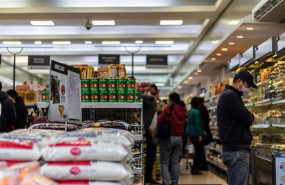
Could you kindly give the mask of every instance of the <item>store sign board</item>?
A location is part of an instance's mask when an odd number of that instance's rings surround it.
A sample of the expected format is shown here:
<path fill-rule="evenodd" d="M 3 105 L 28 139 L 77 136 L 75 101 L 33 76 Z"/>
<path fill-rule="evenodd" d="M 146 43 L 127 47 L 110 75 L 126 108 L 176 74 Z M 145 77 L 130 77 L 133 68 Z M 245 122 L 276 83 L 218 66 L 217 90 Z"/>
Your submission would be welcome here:
<path fill-rule="evenodd" d="M 120 55 L 105 55 L 99 54 L 99 65 L 105 65 L 116 64 L 120 64 Z"/>
<path fill-rule="evenodd" d="M 242 66 L 246 64 L 250 61 L 254 59 L 254 47 L 252 47 L 254 46 L 250 47 L 247 51 L 243 53 L 240 59 L 240 66 Z"/>
<path fill-rule="evenodd" d="M 28 69 L 49 69 L 50 63 L 50 56 L 46 56 L 42 55 L 44 56 L 36 55 L 32 55 L 28 56 Z"/>
<path fill-rule="evenodd" d="M 275 156 L 275 169 L 276 175 L 275 179 L 276 177 L 276 183 L 274 184 L 279 185 L 285 185 L 285 153 L 276 153 Z"/>
<path fill-rule="evenodd" d="M 275 53 L 276 37 L 271 37 L 271 38 L 267 40 L 258 46 L 256 47 L 255 52 L 255 60 L 256 60 L 269 53 Z"/>
<path fill-rule="evenodd" d="M 65 116 L 69 120 L 81 120 L 81 108 L 80 104 L 81 100 L 81 91 L 80 71 L 64 64 L 54 61 L 51 62 L 50 83 L 50 98 L 49 115 L 49 119 L 52 121 L 65 122 Z"/>
<path fill-rule="evenodd" d="M 168 64 L 168 55 L 147 55 L 146 58 L 146 64 L 147 68 L 167 68 Z"/>
<path fill-rule="evenodd" d="M 279 39 L 277 43 L 277 47 L 276 50 L 279 51 L 283 49 L 284 47 L 285 49 L 285 33 L 283 33 L 283 34 L 279 36 Z"/>
<path fill-rule="evenodd" d="M 233 58 L 231 59 L 228 65 L 228 68 L 229 70 L 233 70 L 237 68 L 238 66 L 239 68 L 240 60 L 240 54 L 237 55 Z"/>

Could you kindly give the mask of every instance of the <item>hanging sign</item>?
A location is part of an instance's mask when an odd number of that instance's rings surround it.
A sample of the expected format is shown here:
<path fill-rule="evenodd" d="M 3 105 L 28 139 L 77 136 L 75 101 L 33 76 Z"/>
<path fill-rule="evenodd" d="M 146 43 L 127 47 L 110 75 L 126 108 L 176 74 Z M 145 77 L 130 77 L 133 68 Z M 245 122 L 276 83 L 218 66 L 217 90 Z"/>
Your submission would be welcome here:
<path fill-rule="evenodd" d="M 50 63 L 50 56 L 44 56 L 34 55 L 30 55 L 32 56 L 28 56 L 28 69 L 37 69 L 35 70 L 44 69 L 49 69 Z"/>
<path fill-rule="evenodd" d="M 105 65 L 116 64 L 120 64 L 120 55 L 103 55 L 100 54 L 98 55 L 99 59 L 99 65 Z"/>
<path fill-rule="evenodd" d="M 146 58 L 146 64 L 147 68 L 167 68 L 168 64 L 168 56 L 166 55 L 147 55 Z"/>

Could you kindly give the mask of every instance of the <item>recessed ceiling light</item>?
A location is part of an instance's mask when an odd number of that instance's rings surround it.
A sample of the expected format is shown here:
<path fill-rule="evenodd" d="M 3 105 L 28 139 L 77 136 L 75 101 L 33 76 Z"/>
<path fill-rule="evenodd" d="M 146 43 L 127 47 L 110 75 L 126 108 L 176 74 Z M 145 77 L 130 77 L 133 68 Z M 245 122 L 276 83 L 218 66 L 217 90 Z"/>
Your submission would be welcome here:
<path fill-rule="evenodd" d="M 235 25 L 239 24 L 240 21 L 238 20 L 233 20 L 229 22 L 228 21 L 228 25 Z"/>
<path fill-rule="evenodd" d="M 179 84 L 178 89 L 181 89 L 183 87 L 180 85 Z"/>
<path fill-rule="evenodd" d="M 184 84 L 187 84 L 188 82 L 189 81 L 184 81 Z"/>
<path fill-rule="evenodd" d="M 108 45 L 116 44 L 120 44 L 120 41 L 102 41 L 102 44 L 107 44 L 105 45 L 110 44 Z"/>
<path fill-rule="evenodd" d="M 187 78 L 190 80 L 191 80 L 194 78 L 192 77 Z"/>
<path fill-rule="evenodd" d="M 85 41 L 85 44 L 92 44 L 92 41 Z"/>
<path fill-rule="evenodd" d="M 212 44 L 217 44 L 221 41 L 217 40 L 214 40 L 213 39 Z"/>
<path fill-rule="evenodd" d="M 220 53 L 216 53 L 216 56 L 222 56 L 222 54 Z"/>
<path fill-rule="evenodd" d="M 93 25 L 100 26 L 108 26 L 115 25 L 115 21 L 113 20 L 93 20 L 92 23 Z"/>
<path fill-rule="evenodd" d="M 34 26 L 54 26 L 54 22 L 50 20 L 45 20 L 47 21 L 30 21 L 30 23 Z"/>
<path fill-rule="evenodd" d="M 198 69 L 197 72 L 200 73 L 203 71 L 200 69 Z"/>
<path fill-rule="evenodd" d="M 183 20 L 161 20 L 160 23 L 160 25 L 182 25 L 183 24 Z"/>
<path fill-rule="evenodd" d="M 52 44 L 57 45 L 67 45 L 72 43 L 69 41 L 53 41 Z"/>
<path fill-rule="evenodd" d="M 211 58 L 212 61 L 215 61 L 217 59 L 215 58 Z"/>
<path fill-rule="evenodd" d="M 223 48 L 220 50 L 224 51 L 228 51 L 228 48 Z"/>
<path fill-rule="evenodd" d="M 227 44 L 231 45 L 235 45 L 235 43 L 234 42 L 230 42 Z"/>
<path fill-rule="evenodd" d="M 137 44 L 143 44 L 143 41 L 142 40 L 138 40 L 134 42 Z"/>
<path fill-rule="evenodd" d="M 174 41 L 155 41 L 155 44 L 174 44 Z"/>
<path fill-rule="evenodd" d="M 236 37 L 240 39 L 244 38 L 244 36 L 240 35 Z"/>
<path fill-rule="evenodd" d="M 248 27 L 245 29 L 250 31 L 255 29 L 252 27 Z"/>
<path fill-rule="evenodd" d="M 22 44 L 21 41 L 3 41 L 2 43 L 6 45 L 21 45 Z"/>
<path fill-rule="evenodd" d="M 42 44 L 42 41 L 35 41 L 34 44 L 38 45 Z"/>

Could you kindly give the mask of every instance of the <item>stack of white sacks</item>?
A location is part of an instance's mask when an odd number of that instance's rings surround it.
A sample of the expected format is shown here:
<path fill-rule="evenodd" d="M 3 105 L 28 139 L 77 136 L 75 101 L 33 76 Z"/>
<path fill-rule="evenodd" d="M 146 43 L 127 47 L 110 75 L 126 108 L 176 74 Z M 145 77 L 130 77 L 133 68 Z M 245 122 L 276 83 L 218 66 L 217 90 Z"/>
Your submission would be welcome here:
<path fill-rule="evenodd" d="M 4 165 L 8 162 L 12 161 L 36 161 L 40 159 L 44 161 L 44 163 L 40 168 L 40 174 L 53 180 L 59 184 L 66 185 L 86 184 L 95 185 L 121 185 L 130 184 L 133 173 L 127 163 L 132 157 L 131 152 L 131 146 L 134 141 L 133 135 L 127 131 L 112 129 L 98 129 L 90 128 L 76 131 L 57 134 L 50 137 L 45 137 L 41 140 L 37 135 L 36 140 L 24 139 L 23 134 L 21 134 L 21 138 L 14 135 L 13 138 L 5 137 L 5 139 L 2 138 L 2 145 L 0 140 L 0 160 Z M 9 161 L 5 163 L 2 161 Z"/>

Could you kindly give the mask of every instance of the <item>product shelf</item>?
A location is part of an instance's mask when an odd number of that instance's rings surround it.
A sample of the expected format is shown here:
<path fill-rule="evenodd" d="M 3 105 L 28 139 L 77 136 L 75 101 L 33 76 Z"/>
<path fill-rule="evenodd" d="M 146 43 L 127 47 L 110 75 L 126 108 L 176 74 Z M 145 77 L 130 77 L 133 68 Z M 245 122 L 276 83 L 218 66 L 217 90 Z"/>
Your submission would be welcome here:
<path fill-rule="evenodd" d="M 88 102 L 86 103 L 81 103 L 81 108 L 102 108 L 100 109 L 108 108 L 112 109 L 112 108 L 116 109 L 117 108 L 121 108 L 125 109 L 124 108 L 128 109 L 135 108 L 133 109 L 138 108 L 142 108 L 142 103 L 112 103 L 108 102 L 104 103 L 98 103 Z"/>
<path fill-rule="evenodd" d="M 263 106 L 271 104 L 271 100 L 269 99 L 265 99 L 260 101 L 255 102 L 254 106 L 255 105 L 262 105 Z"/>
<path fill-rule="evenodd" d="M 268 128 L 272 127 L 273 128 L 285 128 L 285 124 L 256 124 L 258 125 L 253 125 L 253 128 Z"/>
<path fill-rule="evenodd" d="M 217 109 L 217 106 L 213 106 L 215 107 L 209 107 L 208 110 L 213 110 Z"/>
<path fill-rule="evenodd" d="M 209 146 L 204 147 L 209 150 L 214 151 L 221 154 L 223 152 L 221 150 L 215 149 L 216 148 Z"/>
<path fill-rule="evenodd" d="M 32 102 L 28 103 L 25 103 L 25 106 L 28 107 L 33 107 L 38 103 Z"/>
<path fill-rule="evenodd" d="M 215 162 L 208 159 L 207 158 L 207 162 L 208 162 L 218 168 L 225 172 L 227 172 L 227 168 L 223 167 L 224 166 L 221 166 Z"/>
<path fill-rule="evenodd" d="M 246 102 L 245 107 L 249 107 L 254 105 L 254 103 L 247 103 Z"/>

